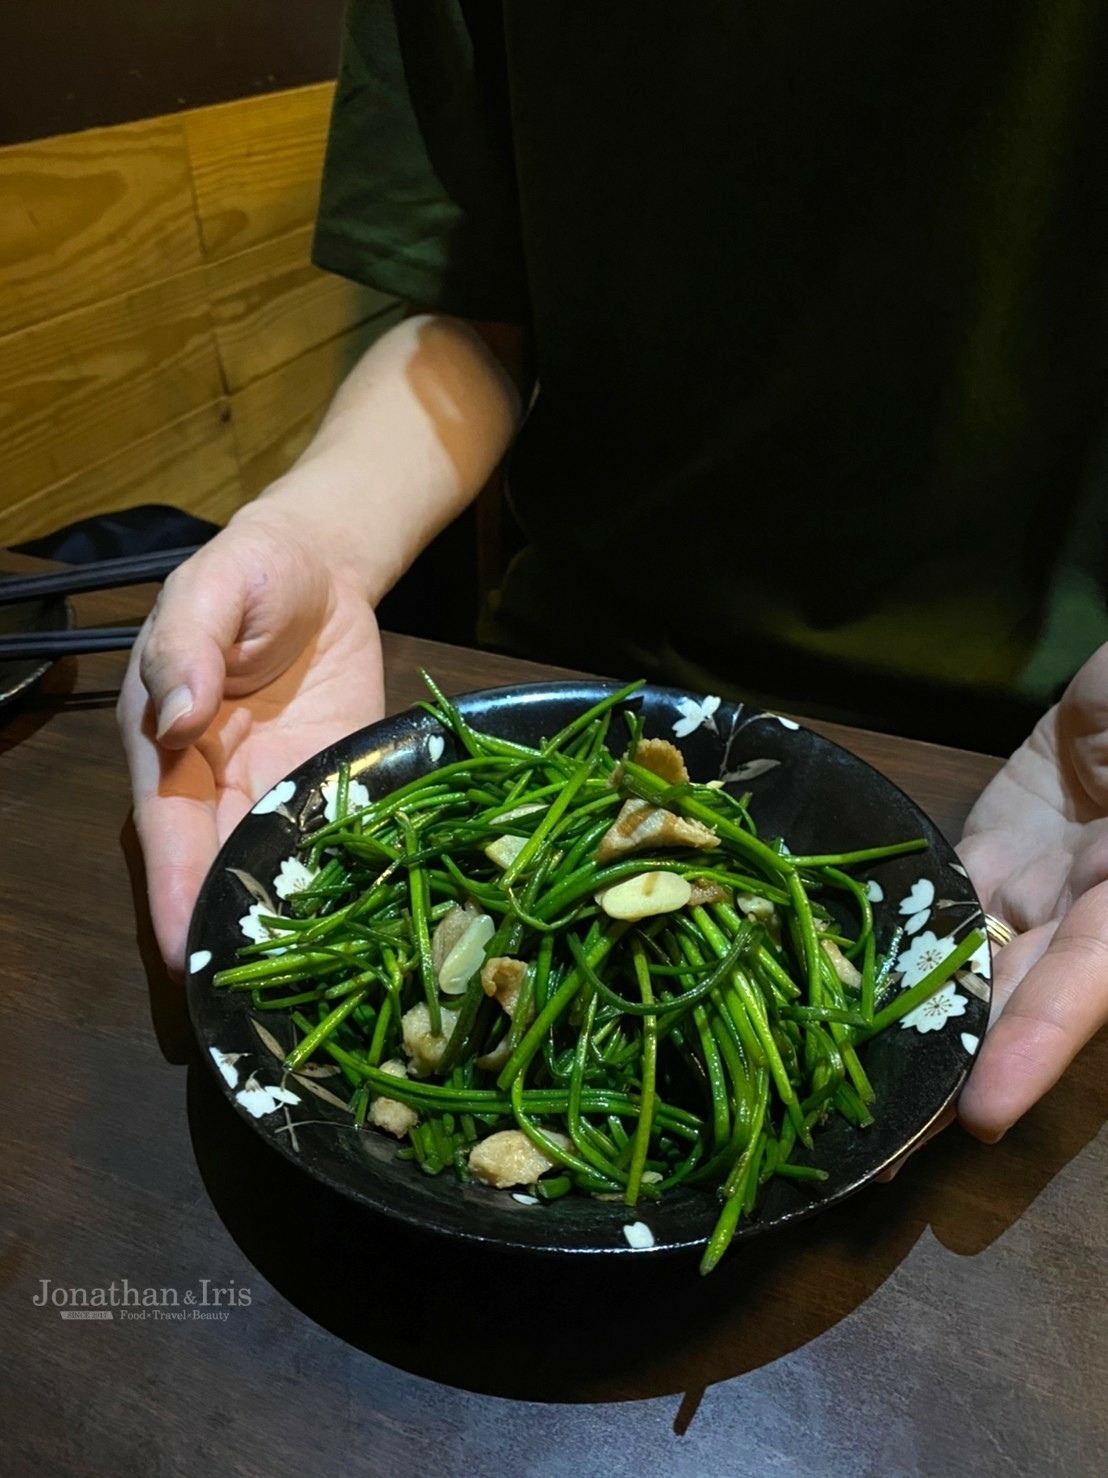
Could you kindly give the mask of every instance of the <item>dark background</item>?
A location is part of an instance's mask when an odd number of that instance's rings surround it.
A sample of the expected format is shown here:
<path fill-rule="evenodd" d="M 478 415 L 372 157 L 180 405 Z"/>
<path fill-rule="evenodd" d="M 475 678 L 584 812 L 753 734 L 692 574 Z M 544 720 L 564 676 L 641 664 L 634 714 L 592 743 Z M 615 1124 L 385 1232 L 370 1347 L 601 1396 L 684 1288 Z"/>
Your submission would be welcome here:
<path fill-rule="evenodd" d="M 89 128 L 110 125 L 331 79 L 336 76 L 343 0 L 3 0 L 0 38 L 0 146 Z"/>

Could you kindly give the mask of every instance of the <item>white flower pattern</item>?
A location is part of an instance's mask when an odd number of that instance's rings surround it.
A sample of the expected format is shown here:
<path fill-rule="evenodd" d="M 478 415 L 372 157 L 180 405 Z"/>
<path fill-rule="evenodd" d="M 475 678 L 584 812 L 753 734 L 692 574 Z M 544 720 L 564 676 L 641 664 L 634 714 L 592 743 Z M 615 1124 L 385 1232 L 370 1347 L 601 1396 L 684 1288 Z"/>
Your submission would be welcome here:
<path fill-rule="evenodd" d="M 226 1053 L 214 1046 L 209 1048 L 210 1054 L 225 1082 L 232 1088 L 237 1087 L 238 1079 L 238 1071 L 236 1064 L 244 1054 L 240 1053 Z"/>
<path fill-rule="evenodd" d="M 282 1104 L 291 1105 L 298 1104 L 302 1101 L 297 1094 L 280 1086 L 266 1086 L 259 1083 L 253 1074 L 247 1081 L 243 1089 L 236 1093 L 235 1100 L 256 1119 L 275 1112 Z"/>
<path fill-rule="evenodd" d="M 291 780 L 283 780 L 259 799 L 252 809 L 252 813 L 256 815 L 271 814 L 286 806 L 295 794 L 295 783 Z"/>
<path fill-rule="evenodd" d="M 898 907 L 901 914 L 914 916 L 923 911 L 930 909 L 934 901 L 935 891 L 934 883 L 929 878 L 920 878 L 913 886 L 909 893 L 901 900 Z"/>
<path fill-rule="evenodd" d="M 721 699 L 714 695 L 707 695 L 699 703 L 693 697 L 682 697 L 677 704 L 682 717 L 674 722 L 672 729 L 676 737 L 681 738 L 686 737 L 699 728 L 703 727 L 716 731 L 716 725 L 714 716 L 720 705 Z"/>
<path fill-rule="evenodd" d="M 445 749 L 445 741 L 442 735 L 434 734 L 429 737 L 427 746 L 429 758 L 432 764 L 438 764 L 442 757 Z"/>
<path fill-rule="evenodd" d="M 991 953 L 987 937 L 966 963 L 965 969 L 982 977 L 986 980 L 991 979 Z"/>
<path fill-rule="evenodd" d="M 955 982 L 951 981 L 917 1007 L 902 1018 L 900 1024 L 902 1029 L 913 1028 L 921 1033 L 939 1030 L 949 1018 L 964 1015 L 968 1000 L 957 992 Z"/>
<path fill-rule="evenodd" d="M 282 937 L 293 931 L 276 929 L 262 922 L 262 915 L 271 916 L 271 911 L 262 903 L 256 902 L 239 921 L 239 927 L 246 938 L 252 942 L 261 943 Z"/>
<path fill-rule="evenodd" d="M 348 784 L 347 799 L 347 813 L 350 814 L 368 806 L 370 798 L 367 787 L 359 781 L 351 779 Z M 324 801 L 324 817 L 329 822 L 334 822 L 337 818 L 337 804 L 338 782 L 337 777 L 322 784 L 321 791 Z"/>
<path fill-rule="evenodd" d="M 904 989 L 911 988 L 942 963 L 955 949 L 955 940 L 950 936 L 939 938 L 933 931 L 927 930 L 914 938 L 910 948 L 899 955 L 896 962 L 896 969 L 902 973 L 902 985 Z"/>
<path fill-rule="evenodd" d="M 290 857 L 283 861 L 274 881 L 273 890 L 278 898 L 285 899 L 306 889 L 319 873 L 296 858 Z"/>

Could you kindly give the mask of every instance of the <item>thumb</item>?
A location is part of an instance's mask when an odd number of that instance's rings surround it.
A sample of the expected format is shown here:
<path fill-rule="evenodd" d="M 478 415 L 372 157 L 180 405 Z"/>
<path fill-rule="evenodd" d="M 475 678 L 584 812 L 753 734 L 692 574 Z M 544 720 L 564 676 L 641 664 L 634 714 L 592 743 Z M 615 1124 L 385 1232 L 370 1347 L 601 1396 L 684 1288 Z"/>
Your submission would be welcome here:
<path fill-rule="evenodd" d="M 1108 811 L 1108 642 L 1089 658 L 1071 681 L 1058 707 L 1057 718 L 1059 740 L 1062 747 L 1067 747 L 1081 785 L 1093 803 L 1101 812 Z"/>
<path fill-rule="evenodd" d="M 214 720 L 224 694 L 228 652 L 239 636 L 249 593 L 238 561 L 218 537 L 169 576 L 147 623 L 140 656 L 140 674 L 155 709 L 157 740 L 170 748 L 182 748 L 196 741 Z"/>

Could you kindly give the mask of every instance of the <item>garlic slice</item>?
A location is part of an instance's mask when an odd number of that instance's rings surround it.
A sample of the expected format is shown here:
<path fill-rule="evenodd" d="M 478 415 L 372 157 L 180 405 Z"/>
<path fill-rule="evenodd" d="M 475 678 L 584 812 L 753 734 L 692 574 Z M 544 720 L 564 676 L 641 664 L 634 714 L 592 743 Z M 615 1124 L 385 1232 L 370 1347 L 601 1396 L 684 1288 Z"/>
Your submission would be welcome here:
<path fill-rule="evenodd" d="M 601 909 L 611 918 L 631 921 L 675 911 L 687 905 L 692 895 L 692 888 L 688 878 L 676 873 L 657 871 L 642 873 L 610 887 L 597 894 L 596 899 Z"/>
<path fill-rule="evenodd" d="M 482 849 L 488 859 L 503 870 L 507 869 L 523 849 L 528 839 L 522 836 L 506 834 L 489 843 Z"/>
<path fill-rule="evenodd" d="M 491 917 L 485 914 L 477 914 L 447 955 L 438 974 L 438 986 L 445 995 L 458 995 L 464 992 L 469 982 L 484 962 L 485 949 L 495 932 L 495 926 Z"/>

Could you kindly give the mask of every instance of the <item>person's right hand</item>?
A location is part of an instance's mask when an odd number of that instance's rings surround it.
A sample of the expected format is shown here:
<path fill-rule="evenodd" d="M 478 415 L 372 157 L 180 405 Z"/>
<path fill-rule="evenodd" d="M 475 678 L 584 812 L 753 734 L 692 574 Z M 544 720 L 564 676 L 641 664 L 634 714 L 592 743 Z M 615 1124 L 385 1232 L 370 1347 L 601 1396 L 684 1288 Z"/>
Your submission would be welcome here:
<path fill-rule="evenodd" d="M 136 826 L 145 857 L 150 907 L 159 947 L 171 971 L 182 972 L 189 920 L 201 883 L 223 840 L 259 798 L 290 770 L 341 736 L 378 719 L 384 710 L 382 661 L 378 628 L 367 596 L 350 570 L 338 568 L 315 540 L 310 523 L 261 502 L 251 506 L 168 579 L 135 647 L 117 709 L 132 780 Z"/>

